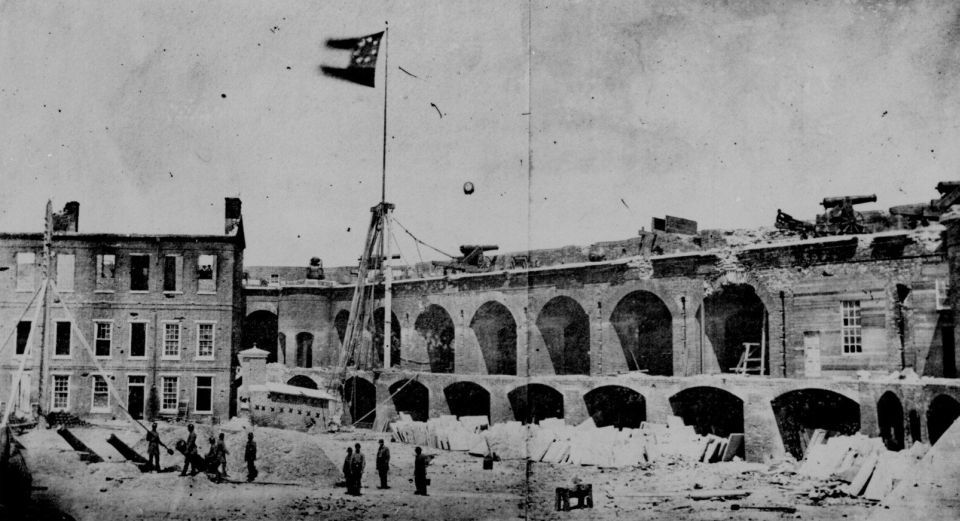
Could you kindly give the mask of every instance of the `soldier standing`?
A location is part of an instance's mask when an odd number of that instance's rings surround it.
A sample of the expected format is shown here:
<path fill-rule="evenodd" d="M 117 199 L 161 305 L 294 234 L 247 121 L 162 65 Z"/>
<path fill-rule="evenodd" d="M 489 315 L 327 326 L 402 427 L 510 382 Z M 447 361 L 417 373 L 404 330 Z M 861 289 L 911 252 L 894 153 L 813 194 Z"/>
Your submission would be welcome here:
<path fill-rule="evenodd" d="M 196 466 L 194 459 L 194 457 L 197 451 L 196 439 L 196 435 L 194 431 L 194 426 L 192 423 L 187 426 L 189 432 L 184 451 L 185 458 L 181 476 L 186 476 L 188 469 L 192 468 L 192 474 L 196 474 L 199 470 Z"/>
<path fill-rule="evenodd" d="M 381 484 L 379 488 L 384 489 L 389 489 L 387 479 L 390 461 L 390 451 L 385 445 L 382 439 L 379 442 L 379 446 L 376 458 L 376 467 L 379 474 Z"/>
<path fill-rule="evenodd" d="M 353 495 L 361 495 L 361 482 L 365 464 L 365 459 L 363 455 L 360 451 L 360 443 L 355 444 L 355 445 L 350 467 L 353 484 Z"/>
<path fill-rule="evenodd" d="M 216 448 L 218 472 L 221 478 L 227 476 L 227 472 L 226 468 L 227 460 L 226 456 L 229 452 L 227 449 L 225 444 L 224 433 L 220 433 Z"/>
<path fill-rule="evenodd" d="M 244 457 L 247 465 L 247 481 L 252 482 L 257 476 L 258 472 L 255 466 L 255 462 L 257 454 L 257 447 L 254 441 L 254 437 L 252 432 L 248 432 L 248 440 L 246 444 Z"/>
<path fill-rule="evenodd" d="M 429 482 L 426 476 L 426 468 L 429 462 L 429 458 L 422 454 L 422 449 L 419 447 L 415 447 L 415 460 L 414 479 L 416 490 L 414 495 L 420 495 L 427 496 L 427 486 Z"/>
<path fill-rule="evenodd" d="M 148 459 L 149 461 L 148 466 L 159 472 L 161 468 L 160 465 L 160 439 L 157 430 L 157 423 L 152 423 L 152 430 L 147 433 L 148 449 Z"/>

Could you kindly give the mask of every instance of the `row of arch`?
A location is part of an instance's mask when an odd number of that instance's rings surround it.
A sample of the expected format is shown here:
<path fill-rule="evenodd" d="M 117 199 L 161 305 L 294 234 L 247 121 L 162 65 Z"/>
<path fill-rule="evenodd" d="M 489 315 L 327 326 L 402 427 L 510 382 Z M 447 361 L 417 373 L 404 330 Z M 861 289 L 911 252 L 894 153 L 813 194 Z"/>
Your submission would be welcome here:
<path fill-rule="evenodd" d="M 785 449 L 795 457 L 802 458 L 813 430 L 822 429 L 844 435 L 854 434 L 860 430 L 860 404 L 839 393 L 824 389 L 808 388 L 786 392 L 773 399 L 771 405 Z M 743 400 L 733 394 L 717 387 L 699 386 L 682 390 L 669 398 L 672 412 L 701 435 L 711 434 L 723 437 L 744 432 Z M 587 411 L 598 427 L 636 428 L 647 418 L 645 397 L 636 390 L 617 385 L 604 385 L 582 395 Z M 515 420 L 525 423 L 538 423 L 546 418 L 564 418 L 564 398 L 562 393 L 549 385 L 533 383 L 514 388 L 507 395 Z M 909 428 L 910 440 L 921 440 L 919 414 L 914 409 L 906 417 L 899 399 L 893 392 L 886 392 L 878 399 L 877 410 L 881 436 L 889 450 L 901 450 L 906 446 L 905 427 Z M 451 414 L 458 416 L 490 416 L 490 393 L 479 384 L 463 381 L 445 386 L 443 393 Z M 345 382 L 344 399 L 351 421 L 361 426 L 373 425 L 376 413 L 376 387 L 364 378 L 352 377 Z M 408 414 L 416 421 L 426 421 L 429 416 L 429 389 L 417 380 L 399 380 L 389 387 L 395 409 Z M 934 444 L 960 414 L 960 401 L 942 393 L 932 400 L 927 411 L 928 441 Z M 304 376 L 296 376 L 287 383 L 315 388 L 313 381 Z"/>
<path fill-rule="evenodd" d="M 627 369 L 653 375 L 672 376 L 674 371 L 673 314 L 661 298 L 650 291 L 639 290 L 626 294 L 616 305 L 610 315 L 610 322 L 620 343 Z M 760 342 L 766 327 L 766 309 L 752 287 L 745 284 L 730 284 L 704 298 L 703 311 L 693 310 L 698 321 L 704 319 L 704 331 L 713 346 L 721 371 L 729 372 L 738 364 L 744 342 Z M 591 329 L 589 316 L 578 301 L 568 296 L 557 296 L 545 303 L 536 317 L 535 325 L 547 349 L 555 374 L 590 374 Z M 403 364 L 414 369 L 439 373 L 453 373 L 455 369 L 454 341 L 456 336 L 455 323 L 447 310 L 436 303 L 426 307 L 415 320 L 414 329 L 426 346 L 427 360 L 401 360 L 401 325 L 395 313 L 391 317 L 391 365 Z M 517 320 L 505 304 L 492 300 L 481 305 L 468 323 L 480 347 L 487 374 L 517 375 Z M 285 351 L 286 337 L 277 333 L 276 316 L 268 311 L 257 311 L 248 316 L 244 325 L 245 348 L 255 344 L 271 353 L 268 362 L 279 361 Z M 288 366 L 313 367 L 313 334 L 303 332 L 296 335 L 296 351 Z M 377 360 L 383 360 L 384 330 L 384 309 L 377 308 L 368 326 Z M 335 317 L 333 323 L 342 344 L 350 313 L 342 309 Z"/>

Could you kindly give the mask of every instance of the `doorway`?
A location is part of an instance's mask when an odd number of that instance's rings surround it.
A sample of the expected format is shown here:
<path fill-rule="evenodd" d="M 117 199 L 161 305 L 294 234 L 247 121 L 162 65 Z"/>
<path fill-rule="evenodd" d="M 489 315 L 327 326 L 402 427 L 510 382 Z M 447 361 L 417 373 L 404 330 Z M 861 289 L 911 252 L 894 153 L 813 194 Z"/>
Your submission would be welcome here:
<path fill-rule="evenodd" d="M 130 375 L 128 378 L 128 394 L 127 407 L 128 411 L 133 418 L 139 420 L 143 419 L 144 414 L 145 396 L 145 381 L 146 377 L 143 375 Z"/>

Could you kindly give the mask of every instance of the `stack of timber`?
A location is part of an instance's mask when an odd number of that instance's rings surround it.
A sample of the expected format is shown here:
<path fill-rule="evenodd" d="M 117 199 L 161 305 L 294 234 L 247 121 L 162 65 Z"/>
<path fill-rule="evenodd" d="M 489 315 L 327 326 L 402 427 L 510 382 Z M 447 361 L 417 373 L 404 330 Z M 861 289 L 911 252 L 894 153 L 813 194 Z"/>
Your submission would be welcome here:
<path fill-rule="evenodd" d="M 495 456 L 501 459 L 522 459 L 559 464 L 588 465 L 606 467 L 626 467 L 646 464 L 658 460 L 679 460 L 707 463 L 732 460 L 743 447 L 743 434 L 733 434 L 726 438 L 710 435 L 700 436 L 678 418 L 671 418 L 667 425 L 644 422 L 636 429 L 620 429 L 610 426 L 599 428 L 591 418 L 577 426 L 566 425 L 562 419 L 545 419 L 536 425 L 511 421 L 487 426 L 486 417 L 462 417 L 444 416 L 424 422 L 416 422 L 405 419 L 391 424 L 391 430 L 398 441 L 444 450 L 465 450 L 476 456 Z"/>
<path fill-rule="evenodd" d="M 835 479 L 845 483 L 841 491 L 851 496 L 861 496 L 867 499 L 879 500 L 886 496 L 898 482 L 918 470 L 918 462 L 929 449 L 929 445 L 918 442 L 908 449 L 900 451 L 891 451 L 886 449 L 881 439 L 868 437 L 861 435 L 827 437 L 824 431 L 816 430 L 812 437 L 803 461 L 797 470 L 798 474 L 818 479 Z"/>

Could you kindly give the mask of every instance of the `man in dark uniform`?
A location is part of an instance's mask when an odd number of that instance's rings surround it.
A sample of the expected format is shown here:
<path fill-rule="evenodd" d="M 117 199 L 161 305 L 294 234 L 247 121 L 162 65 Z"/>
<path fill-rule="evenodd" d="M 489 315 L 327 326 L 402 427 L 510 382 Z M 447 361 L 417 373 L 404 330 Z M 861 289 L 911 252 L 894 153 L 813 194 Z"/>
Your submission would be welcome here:
<path fill-rule="evenodd" d="M 353 495 L 361 495 L 361 491 L 362 483 L 361 485 L 362 476 L 365 466 L 365 459 L 363 455 L 360 451 L 360 444 L 356 443 L 354 448 L 354 452 L 351 461 L 351 472 L 353 484 Z"/>
<path fill-rule="evenodd" d="M 252 432 L 248 432 L 248 440 L 246 444 L 244 457 L 246 462 L 248 471 L 247 480 L 248 482 L 252 482 L 257 476 L 258 472 L 255 466 L 255 462 L 257 454 L 257 447 L 254 441 L 254 437 Z"/>
<path fill-rule="evenodd" d="M 347 494 L 352 494 L 352 483 L 351 466 L 353 449 L 348 446 L 346 456 L 343 465 L 343 472 L 347 490 Z"/>
<path fill-rule="evenodd" d="M 390 454 L 389 450 L 385 445 L 382 439 L 379 442 L 379 446 L 376 458 L 376 468 L 379 474 L 381 484 L 379 488 L 384 489 L 390 488 L 387 482 L 390 460 Z"/>
<path fill-rule="evenodd" d="M 216 438 L 213 436 L 209 436 L 208 441 L 209 447 L 207 452 L 203 457 L 202 462 L 205 472 L 218 474 L 219 460 L 217 451 Z"/>
<path fill-rule="evenodd" d="M 415 447 L 415 462 L 414 479 L 416 490 L 415 495 L 420 495 L 427 496 L 427 488 L 428 480 L 426 476 L 426 468 L 429 462 L 429 458 L 422 454 L 422 449 L 419 447 Z"/>
<path fill-rule="evenodd" d="M 157 430 L 157 423 L 152 423 L 152 430 L 147 433 L 148 451 L 148 466 L 159 472 L 161 468 L 160 465 L 160 439 Z"/>
<path fill-rule="evenodd" d="M 192 469 L 192 474 L 196 474 L 199 470 L 196 466 L 194 458 L 197 452 L 196 437 L 193 424 L 188 424 L 188 432 L 189 432 L 184 453 L 185 458 L 181 476 L 186 476 L 188 469 Z"/>
<path fill-rule="evenodd" d="M 220 477 L 222 478 L 227 476 L 227 472 L 226 468 L 227 462 L 227 455 L 229 452 L 226 447 L 224 433 L 219 433 L 219 439 L 216 446 L 217 462 L 217 470 Z"/>

